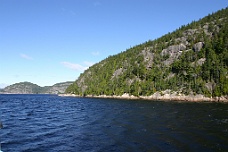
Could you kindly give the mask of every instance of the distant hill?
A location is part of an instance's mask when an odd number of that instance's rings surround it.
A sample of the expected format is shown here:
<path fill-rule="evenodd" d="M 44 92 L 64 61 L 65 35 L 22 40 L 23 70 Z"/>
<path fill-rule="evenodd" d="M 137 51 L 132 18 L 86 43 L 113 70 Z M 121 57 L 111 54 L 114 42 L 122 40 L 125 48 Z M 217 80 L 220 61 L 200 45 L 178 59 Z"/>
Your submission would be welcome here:
<path fill-rule="evenodd" d="M 42 87 L 41 93 L 50 94 L 60 94 L 65 93 L 67 87 L 68 87 L 74 82 L 62 82 L 64 83 L 59 83 L 55 84 L 52 86 L 48 86 Z"/>
<path fill-rule="evenodd" d="M 175 92 L 187 95 L 195 95 L 200 94 L 209 97 L 214 97 L 227 96 L 228 92 L 228 7 L 203 18 L 198 21 L 194 21 L 188 25 L 182 26 L 175 31 L 152 41 L 150 40 L 142 44 L 133 47 L 116 55 L 110 56 L 98 63 L 92 66 L 83 73 L 80 76 L 74 83 L 67 88 L 66 93 L 69 93 L 83 96 L 100 95 L 119 96 L 126 94 L 137 96 L 149 96 L 167 90 L 170 92 Z"/>
<path fill-rule="evenodd" d="M 67 87 L 73 83 L 74 82 L 68 82 L 58 83 L 52 86 L 48 86 L 42 87 L 39 86 L 30 82 L 21 82 L 9 86 L 5 88 L 0 90 L 0 94 L 9 94 L 7 93 L 14 94 L 59 94 L 64 93 Z"/>

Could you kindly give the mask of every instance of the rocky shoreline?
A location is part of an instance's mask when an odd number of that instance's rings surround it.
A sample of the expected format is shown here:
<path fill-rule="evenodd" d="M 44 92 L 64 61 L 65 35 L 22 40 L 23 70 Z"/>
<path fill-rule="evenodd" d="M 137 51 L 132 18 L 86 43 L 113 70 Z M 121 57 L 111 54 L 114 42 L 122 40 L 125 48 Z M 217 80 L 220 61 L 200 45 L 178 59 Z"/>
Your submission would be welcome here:
<path fill-rule="evenodd" d="M 196 95 L 186 95 L 175 92 L 171 92 L 170 90 L 165 90 L 167 91 L 157 92 L 150 96 L 140 96 L 138 97 L 125 93 L 121 96 L 117 96 L 115 95 L 111 96 L 103 95 L 95 96 L 97 95 L 88 95 L 83 97 L 94 98 L 107 98 L 124 99 L 135 99 L 152 100 L 170 101 L 178 101 L 195 102 L 224 102 L 228 103 L 228 96 L 210 98 L 203 95 L 198 94 Z M 83 96 L 72 94 L 59 94 L 59 96 L 68 97 L 81 97 Z"/>

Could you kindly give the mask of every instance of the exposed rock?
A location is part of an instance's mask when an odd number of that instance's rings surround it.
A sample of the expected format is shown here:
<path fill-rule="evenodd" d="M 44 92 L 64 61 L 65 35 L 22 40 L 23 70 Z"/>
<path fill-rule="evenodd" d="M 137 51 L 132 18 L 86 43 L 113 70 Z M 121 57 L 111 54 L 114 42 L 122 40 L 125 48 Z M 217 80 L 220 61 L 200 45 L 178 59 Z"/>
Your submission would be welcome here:
<path fill-rule="evenodd" d="M 189 29 L 184 32 L 183 33 L 184 36 L 190 36 L 194 35 L 197 31 L 197 29 Z"/>
<path fill-rule="evenodd" d="M 155 54 L 151 53 L 148 49 L 144 50 L 143 49 L 142 53 L 144 57 L 144 62 L 147 62 L 147 66 L 146 64 L 147 69 L 152 68 L 153 61 L 154 55 Z"/>
<path fill-rule="evenodd" d="M 193 50 L 197 52 L 198 52 L 203 48 L 204 44 L 203 42 L 199 42 L 193 45 Z"/>
<path fill-rule="evenodd" d="M 213 82 L 209 82 L 205 84 L 205 86 L 211 93 L 213 89 L 214 90 L 216 86 L 217 85 Z"/>
<path fill-rule="evenodd" d="M 209 26 L 208 24 L 205 24 L 203 27 L 204 30 L 207 30 Z"/>
<path fill-rule="evenodd" d="M 212 32 L 211 34 L 208 30 L 209 26 L 209 23 L 207 23 L 203 26 L 203 30 L 206 35 L 210 37 L 212 36 Z"/>
<path fill-rule="evenodd" d="M 113 74 L 112 79 L 119 76 L 119 75 L 123 74 L 123 68 L 119 68 L 121 69 L 117 69 Z"/>
<path fill-rule="evenodd" d="M 178 52 L 185 50 L 186 50 L 186 46 L 185 45 L 181 43 L 180 45 L 174 45 L 170 46 L 166 49 L 163 49 L 161 53 L 162 56 L 166 55 L 170 55 L 171 57 L 176 56 L 177 56 Z"/>
<path fill-rule="evenodd" d="M 188 42 L 186 37 L 183 37 L 175 39 L 176 44 L 177 43 L 181 43 L 185 45 L 186 46 L 190 43 Z"/>
<path fill-rule="evenodd" d="M 85 78 L 86 77 L 81 77 L 83 78 L 79 79 L 78 83 L 77 81 L 78 86 L 82 86 L 84 82 Z"/>
<path fill-rule="evenodd" d="M 166 49 L 163 49 L 161 53 L 161 56 L 169 55 L 169 58 L 166 60 L 164 62 L 165 65 L 169 65 L 173 63 L 175 59 L 176 59 L 181 55 L 183 50 L 186 50 L 186 46 L 185 45 L 181 43 L 182 44 L 170 46 Z"/>
<path fill-rule="evenodd" d="M 196 64 L 200 66 L 203 65 L 203 64 L 206 60 L 206 58 L 202 58 L 198 60 Z"/>
<path fill-rule="evenodd" d="M 165 101 L 180 102 L 184 102 L 182 101 L 189 102 L 224 102 L 228 102 L 228 96 L 217 97 L 215 98 L 205 97 L 205 96 L 200 94 L 194 95 L 193 94 L 187 95 L 181 94 L 181 93 L 169 90 L 165 90 L 160 92 L 155 92 L 153 95 L 149 96 L 141 96 L 137 97 L 129 94 L 128 93 L 124 93 L 124 94 L 119 96 L 115 95 L 111 96 L 107 95 L 97 95 L 99 96 L 93 95 L 87 95 L 84 97 L 95 98 L 108 98 L 125 99 L 135 99 L 152 100 L 156 100 L 154 101 L 160 100 Z M 60 96 L 80 97 L 82 97 L 82 96 L 71 94 L 65 94 Z"/>
<path fill-rule="evenodd" d="M 144 57 L 144 61 L 153 60 L 153 53 L 151 53 L 151 52 L 146 50 L 142 50 L 142 53 Z"/>
<path fill-rule="evenodd" d="M 167 77 L 166 79 L 169 79 L 175 76 L 175 75 L 176 74 L 171 72 Z"/>
<path fill-rule="evenodd" d="M 204 95 L 199 94 L 195 95 L 191 94 L 192 95 L 186 95 L 176 92 L 174 92 L 170 90 L 164 90 L 166 91 L 157 92 L 150 96 L 140 96 L 140 98 L 150 100 L 157 100 L 174 101 L 184 101 L 201 102 L 207 101 L 211 102 L 213 101 L 220 102 L 218 101 L 223 102 L 228 102 L 228 100 L 226 96 L 214 98 L 205 97 Z"/>
<path fill-rule="evenodd" d="M 206 58 L 202 58 L 196 61 L 197 62 L 192 62 L 191 65 L 193 67 L 198 66 L 202 66 L 206 60 Z"/>

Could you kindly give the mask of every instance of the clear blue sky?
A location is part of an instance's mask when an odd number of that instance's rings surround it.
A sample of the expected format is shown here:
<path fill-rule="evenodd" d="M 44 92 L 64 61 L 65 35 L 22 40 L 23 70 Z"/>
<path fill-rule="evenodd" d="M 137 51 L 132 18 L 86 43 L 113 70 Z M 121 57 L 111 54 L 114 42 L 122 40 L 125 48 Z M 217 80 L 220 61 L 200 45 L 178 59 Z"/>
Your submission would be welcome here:
<path fill-rule="evenodd" d="M 28 81 L 43 86 L 52 85 L 59 82 L 72 81 L 76 80 L 81 72 L 93 64 L 102 60 L 109 56 L 125 51 L 128 48 L 144 42 L 148 40 L 152 40 L 176 29 L 182 25 L 189 23 L 194 20 L 197 20 L 211 13 L 228 6 L 228 0 L 134 0 L 0 0 L 0 88 L 18 82 Z"/>

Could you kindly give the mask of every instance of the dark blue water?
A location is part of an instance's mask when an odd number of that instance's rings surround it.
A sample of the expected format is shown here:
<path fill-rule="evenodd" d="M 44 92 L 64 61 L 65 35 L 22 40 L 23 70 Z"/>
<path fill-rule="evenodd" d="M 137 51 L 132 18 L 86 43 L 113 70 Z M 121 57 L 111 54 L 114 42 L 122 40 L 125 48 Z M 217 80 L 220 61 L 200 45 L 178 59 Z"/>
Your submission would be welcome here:
<path fill-rule="evenodd" d="M 1 117 L 4 127 L 0 132 L 2 146 L 2 150 L 6 152 L 22 151 L 25 152 L 54 152 L 58 151 L 79 152 L 102 152 L 111 151 L 115 152 L 164 151 L 228 151 L 228 104 L 220 103 L 187 103 L 152 101 L 128 100 L 102 99 L 61 97 L 48 95 L 0 95 Z"/>

